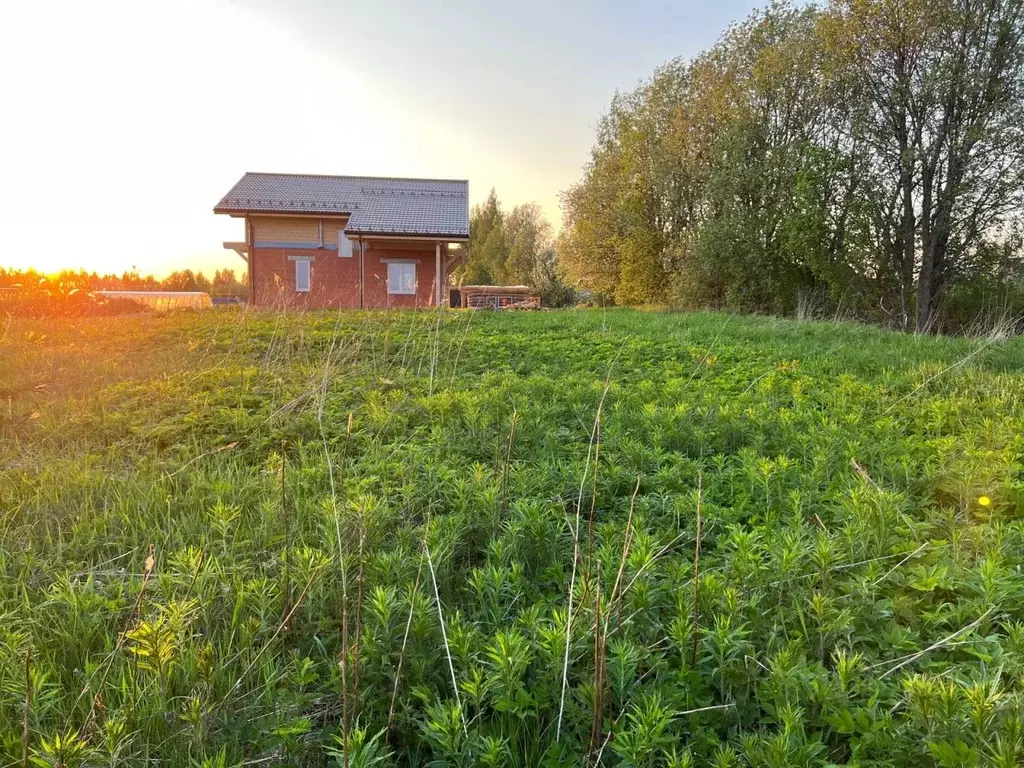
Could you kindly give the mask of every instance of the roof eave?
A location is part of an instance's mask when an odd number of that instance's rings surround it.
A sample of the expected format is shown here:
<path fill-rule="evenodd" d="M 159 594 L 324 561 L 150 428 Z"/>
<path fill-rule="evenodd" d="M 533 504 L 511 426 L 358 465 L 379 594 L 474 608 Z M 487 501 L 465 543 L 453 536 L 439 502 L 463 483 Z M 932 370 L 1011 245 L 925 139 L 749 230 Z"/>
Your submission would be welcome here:
<path fill-rule="evenodd" d="M 421 232 L 366 230 L 355 230 L 347 228 L 345 231 L 346 235 L 358 236 L 367 238 L 380 237 L 415 239 L 426 239 L 443 240 L 451 242 L 468 242 L 469 238 L 468 234 L 464 233 L 455 233 L 435 232 L 431 233 Z"/>
<path fill-rule="evenodd" d="M 216 214 L 243 215 L 253 214 L 270 215 L 329 216 L 350 216 L 356 211 L 348 210 L 336 210 L 292 208 L 284 209 L 270 208 L 222 206 L 218 205 L 212 210 Z"/>

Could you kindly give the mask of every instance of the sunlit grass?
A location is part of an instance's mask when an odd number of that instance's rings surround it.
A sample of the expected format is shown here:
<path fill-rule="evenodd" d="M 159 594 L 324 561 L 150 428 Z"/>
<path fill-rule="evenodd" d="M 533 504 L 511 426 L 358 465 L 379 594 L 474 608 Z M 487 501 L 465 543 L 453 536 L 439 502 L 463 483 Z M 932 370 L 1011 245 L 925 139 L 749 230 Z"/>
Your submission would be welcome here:
<path fill-rule="evenodd" d="M 26 713 L 29 756 L 48 765 L 224 764 L 477 765 L 633 765 L 1016 764 L 1020 759 L 1021 680 L 1024 673 L 1024 436 L 1024 344 L 1018 341 L 912 337 L 852 324 L 800 323 L 769 318 L 631 312 L 278 314 L 216 310 L 205 313 L 7 323 L 0 345 L 0 763 L 21 764 Z M 695 583 L 698 503 L 701 508 L 699 576 Z"/>

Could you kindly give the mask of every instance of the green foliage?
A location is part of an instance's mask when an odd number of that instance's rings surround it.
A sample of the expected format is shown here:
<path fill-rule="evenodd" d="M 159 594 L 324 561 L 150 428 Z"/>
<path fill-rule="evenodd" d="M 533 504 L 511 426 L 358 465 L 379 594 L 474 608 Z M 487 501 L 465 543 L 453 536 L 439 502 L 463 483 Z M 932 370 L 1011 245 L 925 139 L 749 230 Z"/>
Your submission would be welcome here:
<path fill-rule="evenodd" d="M 341 735 L 335 737 L 335 745 L 326 747 L 326 753 L 334 759 L 335 765 L 353 768 L 371 768 L 375 766 L 387 766 L 392 765 L 393 752 L 385 745 L 383 739 L 385 731 L 381 730 L 369 737 L 367 730 L 357 726 L 352 729 L 347 739 Z"/>
<path fill-rule="evenodd" d="M 508 253 L 508 246 L 505 231 L 505 217 L 493 187 L 485 203 L 473 207 L 470 220 L 469 260 L 459 269 L 459 283 L 474 285 L 504 283 Z"/>
<path fill-rule="evenodd" d="M 818 317 L 856 317 L 907 330 L 963 330 L 979 322 L 982 311 L 1000 310 L 1012 329 L 1024 313 L 1019 274 L 1024 252 L 1016 233 L 1024 191 L 1024 138 L 1018 128 L 1024 115 L 1024 19 L 1015 0 L 979 4 L 958 0 L 835 0 L 822 4 L 775 2 L 728 29 L 715 46 L 690 60 L 670 60 L 633 91 L 616 95 L 601 123 L 583 179 L 566 192 L 559 256 L 569 282 L 622 305 L 657 304 L 670 299 L 683 308 L 706 307 Z"/>
<path fill-rule="evenodd" d="M 0 765 L 20 765 L 26 711 L 30 761 L 40 766 L 168 765 L 545 766 L 596 764 L 608 766 L 1015 766 L 1024 758 L 1024 402 L 1021 398 L 1024 347 L 1019 340 L 910 337 L 864 326 L 721 315 L 600 310 L 537 313 L 383 312 L 256 314 L 218 308 L 205 313 L 70 321 L 10 319 L 0 344 L 0 660 Z M 591 429 L 602 404 L 596 479 Z M 699 564 L 695 560 L 698 503 L 701 515 Z"/>
<path fill-rule="evenodd" d="M 552 246 L 551 226 L 544 218 L 537 203 L 520 204 L 507 213 L 503 211 L 493 188 L 484 204 L 475 206 L 471 212 L 469 252 L 466 263 L 458 269 L 456 278 L 461 285 L 527 285 L 537 290 L 545 307 L 568 307 L 574 302 L 575 294 L 562 280 L 556 252 Z"/>

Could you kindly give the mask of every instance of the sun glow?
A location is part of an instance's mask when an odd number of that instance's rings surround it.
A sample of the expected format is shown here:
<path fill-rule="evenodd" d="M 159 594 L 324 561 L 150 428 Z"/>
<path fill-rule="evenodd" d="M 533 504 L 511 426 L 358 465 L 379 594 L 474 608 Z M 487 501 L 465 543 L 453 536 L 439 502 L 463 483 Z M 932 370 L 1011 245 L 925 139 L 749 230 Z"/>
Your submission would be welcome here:
<path fill-rule="evenodd" d="M 5 85 L 5 101 L 17 107 L 0 127 L 0 176 L 0 224 L 6 234 L 0 250 L 0 265 L 53 272 L 70 267 L 117 274 L 133 268 L 160 276 L 177 269 L 245 269 L 237 255 L 222 248 L 222 241 L 241 240 L 241 221 L 211 214 L 215 203 L 246 170 L 479 178 L 478 198 L 490 183 L 524 191 L 530 186 L 514 174 L 498 178 L 493 152 L 447 120 L 440 106 L 433 113 L 395 97 L 364 68 L 358 69 L 342 55 L 342 35 L 336 53 L 311 46 L 268 17 L 226 3 L 190 1 L 158 4 L 105 0 L 100 5 L 22 3 L 3 12 L 14 20 L 0 26 L 0 71 L 25 73 Z"/>

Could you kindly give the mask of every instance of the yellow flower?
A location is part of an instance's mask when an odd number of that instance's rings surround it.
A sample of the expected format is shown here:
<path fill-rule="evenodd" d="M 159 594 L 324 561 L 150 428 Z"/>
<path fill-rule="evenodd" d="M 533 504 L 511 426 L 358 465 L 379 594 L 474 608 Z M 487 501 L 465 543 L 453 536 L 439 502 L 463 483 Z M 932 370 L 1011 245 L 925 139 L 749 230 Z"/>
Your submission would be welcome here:
<path fill-rule="evenodd" d="M 986 495 L 983 495 L 978 498 L 978 503 L 983 507 L 987 507 L 991 506 L 992 501 L 990 497 Z"/>

